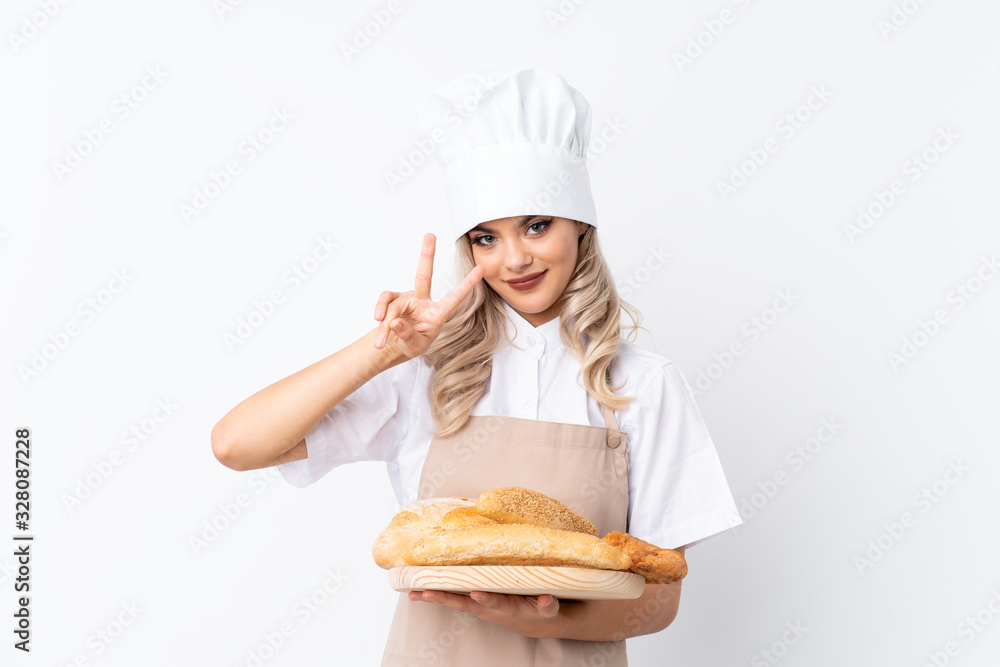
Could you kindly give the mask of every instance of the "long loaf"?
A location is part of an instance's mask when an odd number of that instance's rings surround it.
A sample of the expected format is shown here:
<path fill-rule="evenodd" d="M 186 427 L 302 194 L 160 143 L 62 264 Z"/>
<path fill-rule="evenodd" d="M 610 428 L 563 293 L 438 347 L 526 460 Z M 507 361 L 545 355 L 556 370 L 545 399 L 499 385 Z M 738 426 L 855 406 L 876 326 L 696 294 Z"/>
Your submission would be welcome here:
<path fill-rule="evenodd" d="M 684 556 L 680 553 L 671 549 L 663 549 L 645 541 L 620 531 L 613 531 L 604 536 L 604 541 L 620 550 L 630 558 L 631 564 L 630 571 L 645 576 L 647 583 L 658 584 L 673 583 L 682 579 L 687 575 L 687 565 Z"/>
<path fill-rule="evenodd" d="M 596 537 L 583 533 L 523 524 L 497 524 L 433 530 L 414 542 L 404 560 L 410 565 L 442 566 L 461 565 L 538 565 L 571 566 L 616 570 L 628 570 L 632 565 L 632 560 L 620 550 Z"/>

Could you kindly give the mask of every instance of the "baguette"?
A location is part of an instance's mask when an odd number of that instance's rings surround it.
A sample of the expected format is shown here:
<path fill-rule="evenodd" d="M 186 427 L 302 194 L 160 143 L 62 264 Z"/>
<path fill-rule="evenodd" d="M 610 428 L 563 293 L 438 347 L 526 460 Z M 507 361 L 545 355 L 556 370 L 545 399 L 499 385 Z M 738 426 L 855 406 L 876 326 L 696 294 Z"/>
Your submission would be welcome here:
<path fill-rule="evenodd" d="M 687 573 L 687 565 L 684 556 L 679 552 L 669 549 L 663 549 L 623 532 L 613 531 L 604 536 L 603 540 L 610 545 L 618 548 L 631 559 L 631 565 L 629 571 L 640 574 L 646 578 L 647 583 L 657 584 L 664 583 L 672 583 L 683 579 Z"/>
<path fill-rule="evenodd" d="M 404 559 L 408 565 L 439 566 L 470 565 L 540 565 L 585 567 L 624 571 L 632 567 L 632 561 L 623 552 L 597 537 L 577 532 L 523 524 L 497 524 L 433 530 L 414 542 Z"/>

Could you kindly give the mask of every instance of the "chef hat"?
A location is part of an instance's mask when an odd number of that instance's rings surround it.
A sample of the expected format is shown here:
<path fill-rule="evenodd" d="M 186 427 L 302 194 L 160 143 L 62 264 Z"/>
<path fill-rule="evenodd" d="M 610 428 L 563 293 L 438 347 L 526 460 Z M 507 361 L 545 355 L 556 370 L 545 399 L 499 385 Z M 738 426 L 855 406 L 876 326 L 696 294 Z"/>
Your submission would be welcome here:
<path fill-rule="evenodd" d="M 435 154 L 444 168 L 454 239 L 458 239 L 480 222 L 521 215 L 551 215 L 581 221 L 596 226 L 596 214 L 586 163 L 591 127 L 591 107 L 582 95 L 556 73 L 534 68 L 464 75 L 427 93 L 418 106 L 418 119 L 426 134 L 436 143 Z"/>

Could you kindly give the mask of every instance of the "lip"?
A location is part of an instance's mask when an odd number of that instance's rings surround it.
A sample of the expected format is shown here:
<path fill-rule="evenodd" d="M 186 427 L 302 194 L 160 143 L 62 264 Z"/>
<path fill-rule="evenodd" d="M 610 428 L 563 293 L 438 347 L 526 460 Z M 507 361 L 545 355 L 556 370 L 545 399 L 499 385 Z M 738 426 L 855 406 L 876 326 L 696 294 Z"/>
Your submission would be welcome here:
<path fill-rule="evenodd" d="M 517 282 L 513 281 L 507 281 L 509 286 L 516 290 L 521 291 L 530 290 L 539 284 L 547 271 L 548 270 L 529 275 Z"/>

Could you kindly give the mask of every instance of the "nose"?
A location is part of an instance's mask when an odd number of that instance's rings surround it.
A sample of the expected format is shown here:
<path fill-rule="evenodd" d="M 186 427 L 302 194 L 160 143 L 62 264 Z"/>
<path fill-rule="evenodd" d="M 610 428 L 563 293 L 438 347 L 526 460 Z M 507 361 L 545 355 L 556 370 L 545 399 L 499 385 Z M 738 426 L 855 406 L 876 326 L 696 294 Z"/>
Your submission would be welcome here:
<path fill-rule="evenodd" d="M 532 259 L 527 246 L 521 238 L 515 238 L 506 243 L 504 258 L 505 268 L 512 273 L 520 273 L 524 267 L 530 265 Z"/>

